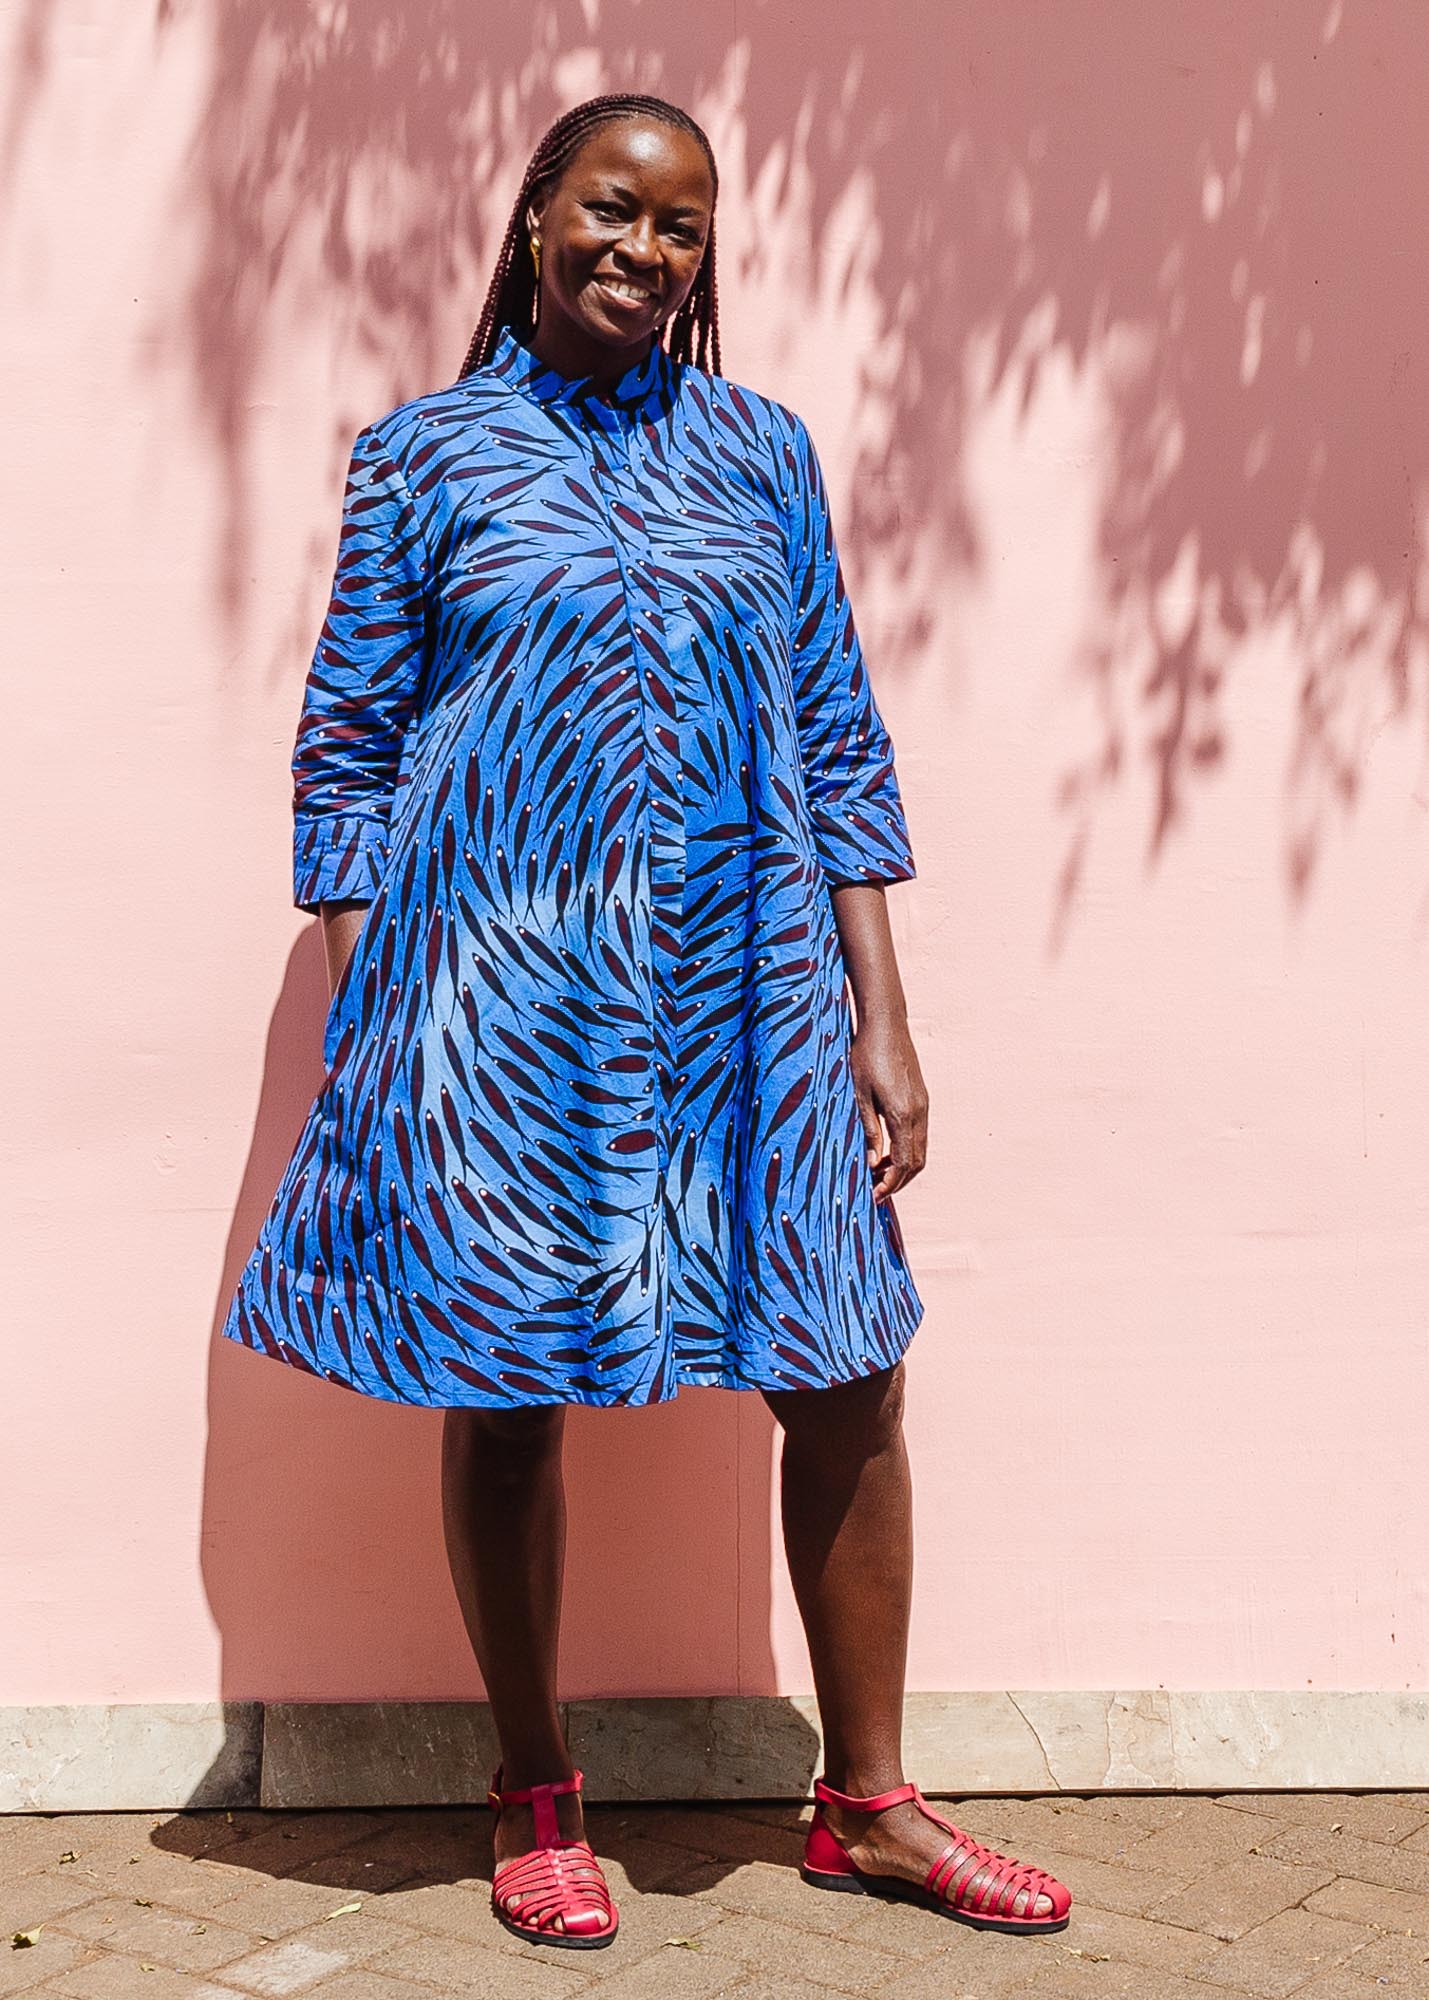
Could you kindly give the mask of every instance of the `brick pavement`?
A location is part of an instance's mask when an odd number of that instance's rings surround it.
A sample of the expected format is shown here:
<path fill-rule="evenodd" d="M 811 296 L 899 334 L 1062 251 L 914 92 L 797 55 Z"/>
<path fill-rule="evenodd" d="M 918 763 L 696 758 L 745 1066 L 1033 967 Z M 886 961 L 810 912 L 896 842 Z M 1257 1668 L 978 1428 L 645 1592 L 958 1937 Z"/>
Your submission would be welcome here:
<path fill-rule="evenodd" d="M 1429 1794 L 982 1798 L 950 1802 L 950 1815 L 985 1841 L 1054 1869 L 1074 1890 L 1073 1924 L 1057 1937 L 1030 1939 L 978 1933 L 915 1908 L 818 1893 L 796 1876 L 803 1814 L 793 1807 L 592 1807 L 588 1823 L 622 1909 L 622 1933 L 610 1949 L 590 1954 L 531 1948 L 508 1936 L 489 1915 L 490 1820 L 483 1810 L 65 1815 L 0 1818 L 0 1996 L 35 1993 L 57 2000 L 417 2000 L 460 1995 L 475 1999 L 790 2000 L 848 1994 L 891 2000 L 1341 2000 L 1429 2000 Z"/>

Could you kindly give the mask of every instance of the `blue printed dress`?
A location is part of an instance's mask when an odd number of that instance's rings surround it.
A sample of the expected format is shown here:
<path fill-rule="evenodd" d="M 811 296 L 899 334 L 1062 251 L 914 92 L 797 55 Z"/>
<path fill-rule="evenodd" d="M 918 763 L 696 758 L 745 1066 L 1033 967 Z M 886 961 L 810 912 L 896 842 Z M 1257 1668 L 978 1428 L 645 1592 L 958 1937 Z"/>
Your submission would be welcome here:
<path fill-rule="evenodd" d="M 781 1389 L 829 1385 L 892 1365 L 923 1314 L 892 1203 L 875 1205 L 851 1076 L 849 1004 L 830 888 L 911 878 L 915 871 L 887 733 L 872 694 L 842 578 L 821 470 L 805 423 L 781 404 L 652 349 L 610 390 L 551 370 L 506 328 L 490 363 L 364 428 L 353 448 L 332 599 L 306 685 L 294 759 L 296 905 L 355 898 L 370 904 L 325 1021 L 323 1082 L 240 1280 L 222 1331 L 250 1348 L 375 1397 L 420 1405 L 649 1404 L 691 1385 Z"/>

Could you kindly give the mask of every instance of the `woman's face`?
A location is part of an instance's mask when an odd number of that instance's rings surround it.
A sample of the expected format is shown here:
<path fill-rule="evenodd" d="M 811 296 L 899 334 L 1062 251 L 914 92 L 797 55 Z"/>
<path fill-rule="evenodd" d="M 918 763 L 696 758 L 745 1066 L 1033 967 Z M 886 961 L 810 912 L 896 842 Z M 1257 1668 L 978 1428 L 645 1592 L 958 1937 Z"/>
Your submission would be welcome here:
<path fill-rule="evenodd" d="M 641 349 L 687 298 L 699 270 L 713 214 L 714 190 L 705 153 L 692 135 L 658 121 L 630 117 L 599 126 L 567 165 L 555 186 L 539 193 L 528 207 L 528 223 L 541 245 L 540 345 L 571 348 L 594 341 L 609 349 Z"/>

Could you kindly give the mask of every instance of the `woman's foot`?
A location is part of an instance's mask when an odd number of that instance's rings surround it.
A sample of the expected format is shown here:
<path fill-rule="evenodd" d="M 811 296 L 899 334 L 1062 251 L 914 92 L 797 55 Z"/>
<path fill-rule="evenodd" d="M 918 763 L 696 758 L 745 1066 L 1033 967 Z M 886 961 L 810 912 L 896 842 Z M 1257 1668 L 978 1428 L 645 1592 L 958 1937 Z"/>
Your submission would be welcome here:
<path fill-rule="evenodd" d="M 567 1766 L 567 1775 L 522 1786 L 512 1785 L 498 1771 L 489 1795 L 498 1815 L 494 1836 L 493 1907 L 503 1925 L 528 1941 L 591 1947 L 611 1942 L 619 1922 L 601 1867 L 585 1838 L 580 1796 L 581 1774 Z"/>
<path fill-rule="evenodd" d="M 859 1869 L 868 1874 L 891 1876 L 920 1885 L 957 1835 L 921 1812 L 913 1800 L 873 1813 L 859 1813 L 826 1801 L 823 1806 L 824 1821 Z M 973 1864 L 972 1846 L 958 1842 L 950 1870 L 946 1871 L 942 1893 L 947 1901 L 964 1899 L 992 1877 L 986 1863 Z M 1021 1887 L 1000 1914 L 1017 1917 L 1050 1918 L 1055 1910 L 1051 1897 L 1039 1892 L 1028 1909 L 1028 1891 Z M 880 1787 L 856 1794 L 869 1797 Z"/>

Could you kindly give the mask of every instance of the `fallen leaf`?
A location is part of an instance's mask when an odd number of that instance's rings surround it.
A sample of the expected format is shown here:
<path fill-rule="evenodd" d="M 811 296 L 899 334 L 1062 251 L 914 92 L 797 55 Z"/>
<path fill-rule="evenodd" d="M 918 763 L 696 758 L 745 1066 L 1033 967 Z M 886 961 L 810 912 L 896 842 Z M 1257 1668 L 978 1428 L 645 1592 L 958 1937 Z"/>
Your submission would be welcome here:
<path fill-rule="evenodd" d="M 200 1922 L 194 1925 L 194 1934 L 204 1934 L 207 1928 L 206 1924 Z"/>
<path fill-rule="evenodd" d="M 79 1856 L 77 1851 L 71 1849 L 61 1853 L 59 1857 L 59 1865 L 71 1864 L 77 1862 Z"/>
<path fill-rule="evenodd" d="M 140 1897 L 135 1897 L 133 1900 L 135 1904 L 141 1907 L 152 1907 L 152 1899 Z"/>
<path fill-rule="evenodd" d="M 693 1951 L 700 1951 L 702 1947 L 700 1940 L 682 1937 L 671 1937 L 664 1941 L 666 1945 Z"/>
<path fill-rule="evenodd" d="M 145 1962 L 140 1962 L 140 1970 L 143 1972 L 153 1972 L 158 1969 L 157 1964 Z"/>
<path fill-rule="evenodd" d="M 226 1811 L 224 1815 L 225 1821 L 230 1825 L 234 1824 L 234 1817 L 232 1811 Z"/>
<path fill-rule="evenodd" d="M 45 1925 L 41 1924 L 28 1930 L 20 1930 L 13 1933 L 11 1939 L 12 1949 L 21 1949 L 31 1947 L 37 1943 Z"/>
<path fill-rule="evenodd" d="M 128 1859 L 128 1865 L 134 1865 L 140 1862 L 141 1858 L 142 1857 L 136 1854 L 130 1856 Z"/>
<path fill-rule="evenodd" d="M 360 1911 L 364 1905 L 359 1901 L 354 1901 L 343 1905 L 338 1908 L 327 1913 L 324 1920 L 329 1921 L 335 1918 Z"/>
<path fill-rule="evenodd" d="M 1336 1822 L 1331 1824 L 1329 1830 L 1333 1833 L 1343 1830 L 1343 1822 Z"/>

